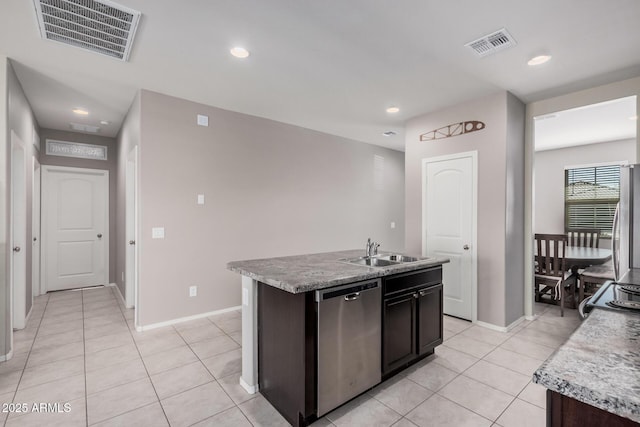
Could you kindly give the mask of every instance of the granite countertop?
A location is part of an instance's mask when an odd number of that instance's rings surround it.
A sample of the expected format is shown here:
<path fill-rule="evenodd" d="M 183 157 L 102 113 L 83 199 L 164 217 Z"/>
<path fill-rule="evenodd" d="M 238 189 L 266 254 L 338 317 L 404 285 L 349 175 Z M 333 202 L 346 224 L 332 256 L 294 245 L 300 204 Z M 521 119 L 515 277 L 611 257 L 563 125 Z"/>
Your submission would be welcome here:
<path fill-rule="evenodd" d="M 415 262 L 383 267 L 371 267 L 352 264 L 339 261 L 346 258 L 355 258 L 363 256 L 364 250 L 349 250 L 344 251 L 271 258 L 229 262 L 226 267 L 230 270 L 280 289 L 293 293 L 300 293 L 394 274 L 437 266 L 450 261 L 445 258 L 429 258 Z M 380 255 L 388 252 L 381 251 Z"/>
<path fill-rule="evenodd" d="M 613 311 L 594 308 L 588 317 L 563 345 L 534 373 L 533 381 L 551 390 L 590 405 L 635 421 L 640 423 L 640 315 L 632 313 Z"/>

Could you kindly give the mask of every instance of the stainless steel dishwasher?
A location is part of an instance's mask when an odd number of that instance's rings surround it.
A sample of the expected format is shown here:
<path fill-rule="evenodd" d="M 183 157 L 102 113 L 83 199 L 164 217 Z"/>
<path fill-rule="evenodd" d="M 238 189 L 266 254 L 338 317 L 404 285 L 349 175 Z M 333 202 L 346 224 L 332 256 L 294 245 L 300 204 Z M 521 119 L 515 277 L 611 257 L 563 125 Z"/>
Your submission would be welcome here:
<path fill-rule="evenodd" d="M 316 291 L 316 298 L 318 317 L 318 344 L 317 417 L 321 416 L 377 384 L 381 381 L 381 281 L 377 279 Z"/>

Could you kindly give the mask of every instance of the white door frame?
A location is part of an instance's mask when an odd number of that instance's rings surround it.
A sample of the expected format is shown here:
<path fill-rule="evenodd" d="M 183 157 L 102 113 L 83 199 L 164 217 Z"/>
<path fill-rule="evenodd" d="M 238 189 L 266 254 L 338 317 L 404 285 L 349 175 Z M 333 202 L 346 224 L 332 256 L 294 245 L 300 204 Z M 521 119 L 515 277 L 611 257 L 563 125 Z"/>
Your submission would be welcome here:
<path fill-rule="evenodd" d="M 10 246 L 11 254 L 9 266 L 11 313 L 11 329 L 23 329 L 26 325 L 26 255 L 28 247 L 26 242 L 27 236 L 27 198 L 26 183 L 27 179 L 26 156 L 26 148 L 23 142 L 15 132 L 11 130 L 11 157 L 10 220 L 11 227 L 10 234 Z M 15 267 L 18 262 L 18 268 Z"/>
<path fill-rule="evenodd" d="M 106 169 L 95 169 L 71 167 L 60 166 L 42 165 L 42 194 L 48 194 L 48 189 L 49 183 L 46 177 L 48 173 L 57 171 L 69 173 L 89 173 L 94 174 L 100 172 L 106 176 L 107 182 L 109 182 L 109 171 Z M 109 227 L 110 221 L 109 209 L 110 187 L 105 195 L 105 230 L 102 234 L 106 237 L 106 247 L 104 251 L 105 273 L 105 284 L 109 283 L 109 273 L 110 269 L 109 260 L 109 250 L 111 236 Z M 48 243 L 47 239 L 48 233 L 47 226 L 49 217 L 46 209 L 42 209 L 41 219 L 42 223 L 41 244 L 41 248 L 47 248 Z M 41 276 L 41 288 L 43 293 L 48 292 L 47 273 Z M 47 258 L 45 249 L 41 258 L 41 272 L 47 272 Z M 46 196 L 44 199 L 46 205 Z"/>
<path fill-rule="evenodd" d="M 32 202 L 32 235 L 33 239 L 32 246 L 32 296 L 34 297 L 43 294 L 41 286 L 41 277 L 40 262 L 41 254 L 40 250 L 41 238 L 40 234 L 41 218 L 40 205 L 41 207 L 41 165 L 34 155 L 33 160 Z"/>
<path fill-rule="evenodd" d="M 137 314 L 138 300 L 138 280 L 139 250 L 140 240 L 138 234 L 138 182 L 137 178 L 138 156 L 138 148 L 136 145 L 128 155 L 127 159 L 125 183 L 125 238 L 126 242 L 125 271 L 125 303 L 127 308 L 136 308 Z"/>
<path fill-rule="evenodd" d="M 471 243 L 471 292 L 472 322 L 477 323 L 477 229 L 477 224 L 478 212 L 477 208 L 478 200 L 478 155 L 477 151 L 469 151 L 422 159 L 422 237 L 422 255 L 425 256 L 427 248 L 426 245 L 427 241 L 426 236 L 427 227 L 426 218 L 427 201 L 426 192 L 426 182 L 427 164 L 432 163 L 471 157 L 472 161 L 472 177 L 473 181 L 472 190 L 472 220 Z"/>

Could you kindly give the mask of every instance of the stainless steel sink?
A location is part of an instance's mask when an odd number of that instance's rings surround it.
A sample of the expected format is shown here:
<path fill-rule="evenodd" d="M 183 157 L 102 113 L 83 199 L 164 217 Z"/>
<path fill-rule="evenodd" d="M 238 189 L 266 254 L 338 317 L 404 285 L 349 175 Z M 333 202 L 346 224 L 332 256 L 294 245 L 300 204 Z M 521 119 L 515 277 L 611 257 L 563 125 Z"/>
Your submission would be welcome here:
<path fill-rule="evenodd" d="M 421 258 L 398 254 L 380 254 L 369 257 L 364 257 L 345 259 L 341 259 L 340 261 L 352 264 L 374 267 L 383 267 L 426 260 L 429 258 L 425 257 Z"/>
<path fill-rule="evenodd" d="M 388 260 L 382 259 L 378 257 L 360 257 L 362 258 L 348 259 L 342 260 L 349 263 L 374 267 L 382 267 L 386 266 L 395 265 L 399 263 Z"/>
<path fill-rule="evenodd" d="M 381 260 L 387 260 L 396 263 L 403 263 L 414 262 L 423 260 L 428 258 L 420 258 L 398 254 L 383 254 L 375 256 Z"/>

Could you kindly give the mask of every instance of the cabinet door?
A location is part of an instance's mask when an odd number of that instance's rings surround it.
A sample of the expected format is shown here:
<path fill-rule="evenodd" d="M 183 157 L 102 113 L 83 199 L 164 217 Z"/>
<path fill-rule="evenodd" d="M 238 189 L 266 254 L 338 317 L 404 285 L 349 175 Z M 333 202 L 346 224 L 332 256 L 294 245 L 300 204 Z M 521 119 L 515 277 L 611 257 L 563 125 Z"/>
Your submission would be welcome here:
<path fill-rule="evenodd" d="M 383 374 L 403 365 L 409 362 L 415 358 L 416 350 L 416 299 L 413 292 L 391 299 L 384 300 L 383 315 Z"/>
<path fill-rule="evenodd" d="M 441 284 L 418 291 L 419 298 L 417 304 L 418 308 L 417 313 L 418 354 L 421 355 L 431 351 L 436 346 L 443 342 L 443 289 Z"/>

